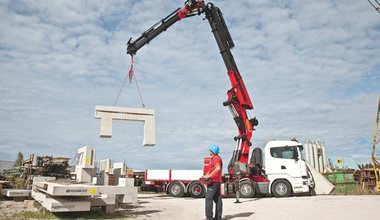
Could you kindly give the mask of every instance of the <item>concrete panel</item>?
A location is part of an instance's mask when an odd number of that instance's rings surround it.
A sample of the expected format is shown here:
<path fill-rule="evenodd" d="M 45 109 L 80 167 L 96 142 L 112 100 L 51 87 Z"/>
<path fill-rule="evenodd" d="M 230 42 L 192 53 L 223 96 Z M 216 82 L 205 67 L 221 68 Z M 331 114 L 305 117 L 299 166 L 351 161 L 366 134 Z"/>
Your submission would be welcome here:
<path fill-rule="evenodd" d="M 31 195 L 33 199 L 34 199 L 40 203 L 42 203 L 46 198 L 50 198 L 51 197 L 37 190 L 32 190 L 32 191 Z"/>
<path fill-rule="evenodd" d="M 112 171 L 112 163 L 111 159 L 103 159 L 105 160 L 100 160 L 99 165 L 99 171 L 105 171 L 107 173 L 111 173 Z"/>
<path fill-rule="evenodd" d="M 79 183 L 90 183 L 92 182 L 92 178 L 95 172 L 95 168 L 81 168 L 78 166 L 76 166 L 75 171 L 76 177 L 76 181 Z"/>
<path fill-rule="evenodd" d="M 33 179 L 33 184 L 36 182 L 41 182 L 52 181 L 56 180 L 56 177 L 44 176 L 34 176 Z"/>
<path fill-rule="evenodd" d="M 95 150 L 93 149 L 89 146 L 85 146 L 83 147 L 78 149 L 77 152 L 77 162 L 76 166 L 80 168 L 95 168 L 95 163 L 96 157 Z"/>
<path fill-rule="evenodd" d="M 137 205 L 137 191 L 136 189 L 136 193 L 129 193 L 124 195 L 123 198 L 123 203 L 132 203 L 133 205 Z"/>
<path fill-rule="evenodd" d="M 136 121 L 140 121 L 144 122 L 144 135 L 143 146 L 154 146 L 156 142 L 155 137 L 155 111 L 151 109 L 125 108 L 121 107 L 99 106 L 95 106 L 95 119 L 101 119 L 100 137 L 108 137 L 108 138 L 112 137 L 112 119 L 119 120 Z"/>
<path fill-rule="evenodd" d="M 120 170 L 120 175 L 124 176 L 126 171 L 125 169 L 126 167 L 125 162 L 117 162 L 119 163 L 114 163 L 113 166 L 113 174 L 117 174 L 116 173 L 115 171 Z"/>
<path fill-rule="evenodd" d="M 76 199 L 70 198 L 71 199 L 60 198 L 54 197 L 56 198 L 46 198 L 41 205 L 51 212 L 65 212 L 86 211 L 90 211 L 91 206 L 91 202 L 88 200 L 84 200 L 80 198 Z"/>
<path fill-rule="evenodd" d="M 40 188 L 36 188 L 39 190 L 53 196 L 98 196 L 106 194 L 109 195 L 119 195 L 128 193 L 133 192 L 138 189 L 137 187 L 125 186 L 105 186 L 95 185 L 77 184 L 73 184 L 65 185 L 57 183 L 47 182 L 43 182 L 44 185 L 48 185 L 46 190 Z"/>
<path fill-rule="evenodd" d="M 106 114 L 102 114 L 100 119 L 101 119 L 100 136 L 102 138 L 111 138 L 112 136 L 112 116 L 114 115 Z"/>
<path fill-rule="evenodd" d="M 314 183 L 315 183 L 315 187 L 314 189 L 316 194 L 319 195 L 329 194 L 335 187 L 332 183 L 328 180 L 320 173 L 309 164 L 307 162 L 306 164 L 310 171 L 313 177 Z"/>
<path fill-rule="evenodd" d="M 121 186 L 134 187 L 134 178 L 119 178 L 119 181 L 118 186 Z"/>
<path fill-rule="evenodd" d="M 30 196 L 31 192 L 31 190 L 14 189 L 3 189 L 1 193 L 2 193 L 2 195 L 9 197 L 26 197 Z"/>
<path fill-rule="evenodd" d="M 116 203 L 116 201 L 115 197 L 111 198 L 99 197 L 90 197 L 91 206 L 98 206 L 111 205 L 115 205 Z"/>

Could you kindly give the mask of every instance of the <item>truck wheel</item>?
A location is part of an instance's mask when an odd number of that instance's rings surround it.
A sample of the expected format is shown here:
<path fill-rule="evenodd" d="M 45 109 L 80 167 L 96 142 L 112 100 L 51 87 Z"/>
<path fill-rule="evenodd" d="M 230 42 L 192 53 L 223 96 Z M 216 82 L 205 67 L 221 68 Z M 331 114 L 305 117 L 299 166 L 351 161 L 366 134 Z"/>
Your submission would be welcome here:
<path fill-rule="evenodd" d="M 309 196 L 316 196 L 316 194 L 315 189 L 310 187 L 309 190 Z"/>
<path fill-rule="evenodd" d="M 278 198 L 281 197 L 288 197 L 290 195 L 291 191 L 291 187 L 289 183 L 285 180 L 276 180 L 273 184 L 271 188 L 272 188 L 271 190 L 273 195 Z"/>
<path fill-rule="evenodd" d="M 204 197 L 205 193 L 205 189 L 203 185 L 202 185 L 198 182 L 192 182 L 189 186 L 188 192 L 191 197 L 196 198 L 200 198 Z"/>
<path fill-rule="evenodd" d="M 240 184 L 240 188 L 239 193 L 241 198 L 252 198 L 255 194 L 255 190 L 254 186 L 251 181 L 242 181 Z"/>
<path fill-rule="evenodd" d="M 173 182 L 170 186 L 169 190 L 169 194 L 174 197 L 182 197 L 184 194 L 184 187 L 182 183 L 178 182 Z"/>

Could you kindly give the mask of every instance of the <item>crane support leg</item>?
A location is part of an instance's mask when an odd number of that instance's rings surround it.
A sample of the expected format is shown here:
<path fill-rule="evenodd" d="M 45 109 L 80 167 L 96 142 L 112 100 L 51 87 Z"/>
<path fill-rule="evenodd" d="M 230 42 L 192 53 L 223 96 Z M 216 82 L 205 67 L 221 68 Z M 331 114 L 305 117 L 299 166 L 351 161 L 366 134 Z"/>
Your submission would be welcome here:
<path fill-rule="evenodd" d="M 143 146 L 153 146 L 156 144 L 155 135 L 155 111 L 151 109 L 131 108 L 116 107 L 104 106 L 95 106 L 95 119 L 101 119 L 100 137 L 104 138 L 108 138 L 112 137 L 112 119 L 119 120 L 136 121 L 140 121 L 144 122 L 144 135 Z"/>

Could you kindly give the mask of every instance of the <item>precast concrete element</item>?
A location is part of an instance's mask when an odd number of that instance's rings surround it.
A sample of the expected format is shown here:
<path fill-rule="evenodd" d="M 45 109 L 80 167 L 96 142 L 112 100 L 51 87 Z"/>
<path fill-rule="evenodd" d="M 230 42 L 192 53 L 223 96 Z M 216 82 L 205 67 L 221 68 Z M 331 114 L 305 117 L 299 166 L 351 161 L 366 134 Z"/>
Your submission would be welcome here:
<path fill-rule="evenodd" d="M 33 184 L 35 184 L 37 182 L 43 182 L 52 181 L 56 180 L 56 177 L 44 176 L 34 176 L 32 180 L 33 180 Z"/>
<path fill-rule="evenodd" d="M 96 153 L 95 155 L 95 150 L 90 148 L 89 146 L 85 146 L 79 149 L 78 149 L 76 157 L 77 161 L 74 174 L 76 174 L 76 178 L 77 182 L 84 183 L 91 183 L 92 181 L 92 177 L 95 173 L 95 159 Z"/>
<path fill-rule="evenodd" d="M 311 164 L 307 163 L 306 164 L 313 177 L 314 185 L 315 183 L 314 190 L 317 195 L 326 195 L 330 193 L 335 187 L 332 183 L 317 170 L 311 165 Z"/>
<path fill-rule="evenodd" d="M 112 137 L 112 119 L 119 120 L 136 121 L 140 121 L 144 122 L 144 135 L 143 146 L 154 146 L 156 142 L 155 137 L 155 111 L 151 109 L 131 108 L 118 107 L 102 106 L 95 106 L 95 119 L 101 119 L 100 136 L 104 138 L 108 138 Z"/>
<path fill-rule="evenodd" d="M 112 163 L 111 159 L 104 159 L 99 162 L 99 172 L 100 176 L 98 176 L 98 179 L 97 184 L 102 185 L 109 185 L 109 182 L 110 174 L 112 174 Z"/>
<path fill-rule="evenodd" d="M 7 197 L 26 197 L 30 196 L 31 192 L 31 190 L 15 189 L 2 189 L 1 194 Z"/>
<path fill-rule="evenodd" d="M 131 203 L 137 206 L 137 187 L 134 186 L 134 178 L 120 178 L 119 185 L 115 186 L 107 186 L 84 184 L 56 183 L 58 182 L 38 181 L 34 182 L 31 196 L 45 208 L 52 212 L 62 212 L 85 211 L 89 211 L 92 206 L 102 206 L 107 213 L 114 212 L 117 204 L 122 203 Z"/>
<path fill-rule="evenodd" d="M 33 198 L 38 202 L 45 208 L 51 212 L 67 212 L 86 211 L 90 211 L 91 207 L 91 202 L 88 198 L 80 197 L 53 197 L 49 195 L 43 193 L 36 190 L 33 190 L 32 195 Z"/>
<path fill-rule="evenodd" d="M 105 160 L 100 160 L 99 165 L 99 171 L 103 171 L 107 173 L 112 173 L 112 163 L 111 159 L 103 159 Z"/>
<path fill-rule="evenodd" d="M 122 197 L 122 203 L 132 203 L 133 205 L 137 205 L 137 187 L 134 187 L 134 178 L 119 178 L 119 181 L 118 186 L 128 187 L 127 188 L 128 192 L 122 195 L 118 195 L 121 197 Z"/>
<path fill-rule="evenodd" d="M 112 172 L 114 175 L 117 171 L 121 176 L 124 176 L 126 171 L 126 166 L 125 162 L 116 162 L 118 163 L 114 163 L 113 166 Z"/>
<path fill-rule="evenodd" d="M 65 184 L 50 182 L 39 182 L 36 186 L 38 190 L 53 196 L 98 196 L 106 194 L 112 195 L 119 194 L 124 194 L 129 192 L 127 186 L 108 186 L 100 185 L 78 184 Z M 136 187 L 131 186 L 134 188 Z"/>

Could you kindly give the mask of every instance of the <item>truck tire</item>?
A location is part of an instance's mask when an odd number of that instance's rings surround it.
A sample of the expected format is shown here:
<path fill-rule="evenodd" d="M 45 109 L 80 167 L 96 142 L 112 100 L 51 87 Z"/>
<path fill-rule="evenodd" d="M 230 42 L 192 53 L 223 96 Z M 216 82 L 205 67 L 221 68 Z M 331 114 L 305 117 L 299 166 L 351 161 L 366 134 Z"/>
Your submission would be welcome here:
<path fill-rule="evenodd" d="M 241 198 L 252 198 L 255 194 L 255 188 L 252 182 L 248 180 L 249 181 L 242 181 L 240 184 L 239 194 Z"/>
<path fill-rule="evenodd" d="M 272 185 L 271 190 L 273 195 L 278 198 L 281 197 L 288 197 L 290 195 L 291 191 L 291 186 L 288 181 L 284 180 L 276 180 Z"/>
<path fill-rule="evenodd" d="M 185 188 L 184 190 L 184 185 L 182 183 L 178 182 L 174 182 L 170 184 L 169 190 L 169 194 L 174 197 L 182 197 L 184 194 Z"/>
<path fill-rule="evenodd" d="M 204 197 L 205 193 L 206 190 L 205 190 L 204 186 L 197 181 L 196 181 L 194 182 L 193 182 L 189 185 L 188 192 L 191 197 L 196 198 L 200 198 Z"/>

